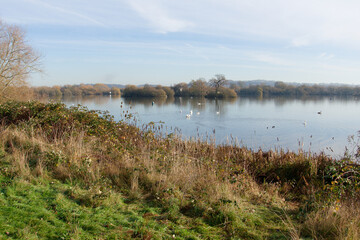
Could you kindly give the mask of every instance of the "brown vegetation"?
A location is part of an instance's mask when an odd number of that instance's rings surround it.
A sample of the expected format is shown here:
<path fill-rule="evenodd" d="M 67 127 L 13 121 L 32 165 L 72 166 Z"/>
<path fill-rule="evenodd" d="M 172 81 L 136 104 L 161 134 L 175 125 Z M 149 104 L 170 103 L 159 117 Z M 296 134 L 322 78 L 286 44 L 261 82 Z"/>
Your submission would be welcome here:
<path fill-rule="evenodd" d="M 160 98 L 173 97 L 174 95 L 174 91 L 168 87 L 159 86 L 155 87 L 149 86 L 151 85 L 146 85 L 142 87 L 138 87 L 134 85 L 127 85 L 123 91 L 123 92 L 122 96 L 127 97 L 133 97 L 142 98 L 142 97 L 146 98 L 150 97 L 151 98 L 156 98 L 156 97 Z"/>
<path fill-rule="evenodd" d="M 220 146 L 204 141 L 184 141 L 177 136 L 159 132 L 160 126 L 153 124 L 147 125 L 141 130 L 123 122 L 114 122 L 111 117 L 81 108 L 66 109 L 62 104 L 43 104 L 31 102 L 26 104 L 10 103 L 0 106 L 0 114 L 3 121 L 1 129 L 1 144 L 0 148 L 11 154 L 11 168 L 7 168 L 7 175 L 21 175 L 28 178 L 35 176 L 49 176 L 65 182 L 77 183 L 86 188 L 93 189 L 93 193 L 87 197 L 85 204 L 98 204 L 97 196 L 114 190 L 123 193 L 130 199 L 139 199 L 156 202 L 166 209 L 168 219 L 176 219 L 179 214 L 201 218 L 212 224 L 221 226 L 227 237 L 249 238 L 250 232 L 241 231 L 240 225 L 247 208 L 252 208 L 251 204 L 277 209 L 279 217 L 283 211 L 292 217 L 283 220 L 293 227 L 291 234 L 319 239 L 356 239 L 360 232 L 358 209 L 359 190 L 358 171 L 358 166 L 348 159 L 338 162 L 322 154 L 318 155 L 280 151 L 254 152 L 242 147 L 229 145 Z"/>

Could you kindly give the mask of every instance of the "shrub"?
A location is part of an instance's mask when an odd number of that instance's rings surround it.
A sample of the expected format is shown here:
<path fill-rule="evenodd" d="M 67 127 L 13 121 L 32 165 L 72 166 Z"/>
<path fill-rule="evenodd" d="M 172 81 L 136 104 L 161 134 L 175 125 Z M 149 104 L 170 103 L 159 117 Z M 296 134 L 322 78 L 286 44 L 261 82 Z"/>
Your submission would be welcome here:
<path fill-rule="evenodd" d="M 219 91 L 217 95 L 215 90 L 209 91 L 209 92 L 206 96 L 206 98 L 236 98 L 237 96 L 236 92 L 232 89 L 223 87 L 221 87 L 220 86 Z"/>

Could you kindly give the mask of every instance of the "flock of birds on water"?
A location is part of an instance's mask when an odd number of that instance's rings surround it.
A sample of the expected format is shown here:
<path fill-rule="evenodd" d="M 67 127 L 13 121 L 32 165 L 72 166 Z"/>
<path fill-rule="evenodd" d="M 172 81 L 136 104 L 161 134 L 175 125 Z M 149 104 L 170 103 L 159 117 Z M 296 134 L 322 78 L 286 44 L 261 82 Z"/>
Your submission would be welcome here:
<path fill-rule="evenodd" d="M 191 119 L 191 118 L 193 115 L 193 110 L 190 110 L 188 114 L 186 114 L 186 119 Z M 307 126 L 307 122 L 305 121 L 302 123 L 305 128 Z M 216 115 L 220 115 L 220 111 L 216 111 Z M 322 114 L 322 111 L 318 111 L 317 114 L 320 115 Z M 278 137 L 275 139 L 279 142 L 280 141 L 279 137 Z M 275 125 L 272 125 L 271 128 L 274 129 L 275 127 Z M 200 115 L 200 112 L 199 111 L 195 114 Z M 198 103 L 198 106 L 202 105 L 200 104 L 202 103 Z M 180 113 L 182 113 L 182 110 L 179 110 Z M 310 135 L 310 139 L 311 138 L 314 136 Z M 334 140 L 334 137 L 332 137 L 332 140 Z M 269 129 L 269 125 L 268 127 L 265 128 Z M 310 144 L 311 146 L 311 143 Z"/>
<path fill-rule="evenodd" d="M 186 114 L 186 119 L 191 119 L 191 118 L 193 115 L 193 110 L 190 110 L 188 114 Z M 199 110 L 197 113 L 196 111 L 196 115 L 200 115 L 200 114 Z M 199 106 L 203 105 L 199 102 L 199 103 L 196 104 Z M 221 113 L 218 111 L 215 113 L 218 115 Z M 179 110 L 180 113 L 182 113 L 182 110 Z"/>
<path fill-rule="evenodd" d="M 186 114 L 186 119 L 191 119 L 191 117 L 193 114 L 193 110 L 190 110 L 188 114 Z M 303 123 L 303 124 L 306 128 L 307 123 L 305 120 Z M 216 115 L 220 115 L 220 111 L 216 111 Z M 322 111 L 318 111 L 317 114 L 321 115 L 322 113 Z M 201 106 L 202 104 L 200 102 L 196 105 Z M 199 110 L 196 114 L 199 115 L 200 115 L 200 114 Z M 179 110 L 180 113 L 182 113 L 182 110 Z M 152 102 L 152 105 L 154 105 L 154 102 Z M 275 126 L 272 126 L 272 128 L 275 128 Z M 268 126 L 267 129 L 269 128 Z"/>

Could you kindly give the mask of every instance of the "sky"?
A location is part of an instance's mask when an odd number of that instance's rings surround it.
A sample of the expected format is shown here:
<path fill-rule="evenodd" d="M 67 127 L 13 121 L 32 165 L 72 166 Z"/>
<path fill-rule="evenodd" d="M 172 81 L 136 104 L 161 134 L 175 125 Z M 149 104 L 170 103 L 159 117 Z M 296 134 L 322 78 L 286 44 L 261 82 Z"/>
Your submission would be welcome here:
<path fill-rule="evenodd" d="M 7 23 L 21 26 L 26 32 L 27 40 L 42 56 L 43 73 L 33 75 L 29 81 L 32 86 L 46 86 L 88 83 L 124 84 L 150 84 L 173 85 L 180 82 L 186 82 L 203 77 L 208 80 L 216 74 L 224 74 L 228 80 L 252 80 L 259 79 L 305 83 L 337 83 L 360 84 L 360 1 L 356 0 L 271 0 L 100 0 L 0 0 L 0 19 Z"/>

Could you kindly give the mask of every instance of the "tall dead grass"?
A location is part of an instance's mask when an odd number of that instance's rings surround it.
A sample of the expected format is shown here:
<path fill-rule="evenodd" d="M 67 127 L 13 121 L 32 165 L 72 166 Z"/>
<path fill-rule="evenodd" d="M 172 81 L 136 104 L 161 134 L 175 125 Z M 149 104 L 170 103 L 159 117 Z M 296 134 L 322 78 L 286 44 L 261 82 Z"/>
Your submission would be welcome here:
<path fill-rule="evenodd" d="M 332 205 L 321 208 L 309 214 L 302 226 L 302 232 L 311 237 L 315 239 L 332 239 L 337 240 L 356 239 L 360 239 L 360 208 L 359 203 L 339 202 Z"/>

